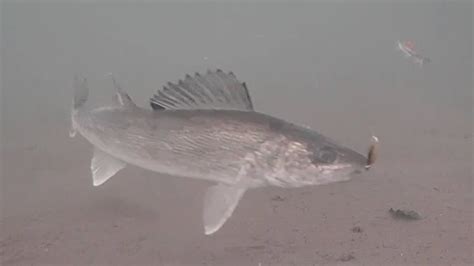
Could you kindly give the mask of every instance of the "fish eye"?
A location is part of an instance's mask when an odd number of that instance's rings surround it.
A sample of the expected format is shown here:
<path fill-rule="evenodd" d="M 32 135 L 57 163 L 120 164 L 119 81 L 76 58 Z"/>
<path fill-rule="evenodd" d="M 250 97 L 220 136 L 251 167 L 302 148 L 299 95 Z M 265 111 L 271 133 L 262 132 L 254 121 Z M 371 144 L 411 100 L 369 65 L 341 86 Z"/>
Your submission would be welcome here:
<path fill-rule="evenodd" d="M 318 149 L 315 151 L 313 161 L 315 163 L 333 163 L 337 158 L 337 154 L 333 148 L 326 146 L 323 147 Z"/>

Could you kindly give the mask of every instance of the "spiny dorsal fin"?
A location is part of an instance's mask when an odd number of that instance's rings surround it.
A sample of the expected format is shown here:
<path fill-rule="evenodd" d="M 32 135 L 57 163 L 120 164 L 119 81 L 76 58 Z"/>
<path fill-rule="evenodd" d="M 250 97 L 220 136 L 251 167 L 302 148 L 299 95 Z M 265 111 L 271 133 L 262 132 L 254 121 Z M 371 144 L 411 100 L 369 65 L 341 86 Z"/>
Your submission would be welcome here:
<path fill-rule="evenodd" d="M 153 98 L 150 99 L 150 105 L 154 110 L 173 109 L 210 109 L 233 110 L 240 110 L 249 111 L 253 110 L 252 102 L 247 88 L 245 84 L 238 81 L 232 72 L 226 73 L 219 69 L 215 71 L 209 71 L 203 75 L 196 73 L 194 76 L 186 75 L 184 79 L 174 83 L 168 82 L 167 85 L 157 91 Z"/>

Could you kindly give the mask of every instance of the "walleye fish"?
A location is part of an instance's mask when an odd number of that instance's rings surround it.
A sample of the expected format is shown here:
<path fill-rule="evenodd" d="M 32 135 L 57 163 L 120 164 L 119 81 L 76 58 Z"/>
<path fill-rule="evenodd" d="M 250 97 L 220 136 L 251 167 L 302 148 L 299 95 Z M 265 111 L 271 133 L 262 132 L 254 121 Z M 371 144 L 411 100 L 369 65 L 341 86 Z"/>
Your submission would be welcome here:
<path fill-rule="evenodd" d="M 87 107 L 88 91 L 86 79 L 75 78 L 71 138 L 78 132 L 94 146 L 91 168 L 93 185 L 98 187 L 128 164 L 156 172 L 177 176 L 214 181 L 216 184 L 208 188 L 204 198 L 203 221 L 205 234 L 210 235 L 219 230 L 232 214 L 239 201 L 248 189 L 267 186 L 276 186 L 286 188 L 325 184 L 349 180 L 352 176 L 369 169 L 376 157 L 373 144 L 366 157 L 310 129 L 255 111 L 246 85 L 237 80 L 234 74 L 216 70 L 202 74 L 188 75 L 177 83 L 169 83 L 157 92 L 150 100 L 151 109 L 145 109 L 136 105 L 125 91 L 114 81 L 116 92 L 115 105 L 94 109 Z"/>
<path fill-rule="evenodd" d="M 405 57 L 409 57 L 413 59 L 415 63 L 422 67 L 427 63 L 431 61 L 430 59 L 421 55 L 415 51 L 413 42 L 407 41 L 402 42 L 398 40 L 397 43 L 397 49 L 401 51 L 402 51 L 405 56 Z"/>

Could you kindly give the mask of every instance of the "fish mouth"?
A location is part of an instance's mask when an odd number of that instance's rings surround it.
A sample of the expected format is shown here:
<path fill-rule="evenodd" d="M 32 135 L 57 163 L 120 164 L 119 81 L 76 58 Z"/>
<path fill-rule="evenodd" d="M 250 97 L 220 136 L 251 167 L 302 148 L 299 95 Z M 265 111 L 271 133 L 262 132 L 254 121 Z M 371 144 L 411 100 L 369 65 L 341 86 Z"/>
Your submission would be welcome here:
<path fill-rule="evenodd" d="M 365 167 L 366 170 L 369 170 L 375 162 L 377 158 L 378 146 L 379 140 L 376 136 L 372 136 L 372 143 L 369 148 L 367 156 L 367 159 Z"/>

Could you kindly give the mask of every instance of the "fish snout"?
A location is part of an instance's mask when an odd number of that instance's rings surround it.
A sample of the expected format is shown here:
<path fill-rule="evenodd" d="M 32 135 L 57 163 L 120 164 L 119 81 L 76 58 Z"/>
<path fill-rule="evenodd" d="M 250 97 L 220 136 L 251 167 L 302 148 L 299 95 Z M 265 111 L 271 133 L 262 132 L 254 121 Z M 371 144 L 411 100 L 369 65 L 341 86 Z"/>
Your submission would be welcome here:
<path fill-rule="evenodd" d="M 379 140 L 376 136 L 372 136 L 372 143 L 369 148 L 367 156 L 367 159 L 365 167 L 366 170 L 369 170 L 375 162 L 377 158 L 377 156 Z"/>
<path fill-rule="evenodd" d="M 357 152 L 353 151 L 346 153 L 346 163 L 352 164 L 353 168 L 352 173 L 355 174 L 360 174 L 371 169 L 377 158 L 378 146 L 379 141 L 377 137 L 373 136 L 372 137 L 372 141 L 371 145 L 370 145 L 366 156 L 363 155 Z"/>

